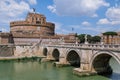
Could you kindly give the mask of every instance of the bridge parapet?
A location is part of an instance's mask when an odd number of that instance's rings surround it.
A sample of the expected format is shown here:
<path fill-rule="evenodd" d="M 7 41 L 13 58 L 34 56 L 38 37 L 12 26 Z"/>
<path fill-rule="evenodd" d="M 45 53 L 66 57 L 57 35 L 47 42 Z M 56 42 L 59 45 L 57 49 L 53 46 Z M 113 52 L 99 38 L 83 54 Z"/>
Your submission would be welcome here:
<path fill-rule="evenodd" d="M 110 44 L 112 45 L 104 44 L 105 45 L 101 44 L 61 44 L 57 45 L 47 45 L 48 47 L 52 47 L 65 48 L 65 47 L 70 48 L 81 48 L 90 49 L 94 49 L 107 50 L 111 50 L 120 51 L 120 45 L 114 45 Z"/>

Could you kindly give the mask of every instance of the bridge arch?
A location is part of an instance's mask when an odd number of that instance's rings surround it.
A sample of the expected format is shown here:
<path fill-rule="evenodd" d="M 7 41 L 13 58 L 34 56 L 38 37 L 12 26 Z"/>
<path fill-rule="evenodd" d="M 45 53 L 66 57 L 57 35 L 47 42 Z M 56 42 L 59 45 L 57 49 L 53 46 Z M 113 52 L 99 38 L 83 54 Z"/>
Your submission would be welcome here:
<path fill-rule="evenodd" d="M 79 52 L 76 50 L 69 50 L 66 55 L 66 60 L 69 64 L 70 62 L 70 65 L 76 67 L 80 67 L 81 58 Z"/>
<path fill-rule="evenodd" d="M 57 48 L 55 48 L 52 53 L 52 57 L 56 60 L 54 61 L 59 61 L 60 52 L 59 51 Z"/>
<path fill-rule="evenodd" d="M 48 50 L 47 48 L 43 48 L 43 55 L 46 56 L 47 56 Z"/>
<path fill-rule="evenodd" d="M 119 64 L 120 62 L 120 60 L 118 56 L 110 51 L 104 51 L 100 52 L 96 52 L 95 55 L 94 54 L 91 60 L 91 68 L 92 68 L 99 74 L 112 74 L 113 71 L 109 63 L 111 58 L 113 57 L 116 61 L 118 61 Z"/>

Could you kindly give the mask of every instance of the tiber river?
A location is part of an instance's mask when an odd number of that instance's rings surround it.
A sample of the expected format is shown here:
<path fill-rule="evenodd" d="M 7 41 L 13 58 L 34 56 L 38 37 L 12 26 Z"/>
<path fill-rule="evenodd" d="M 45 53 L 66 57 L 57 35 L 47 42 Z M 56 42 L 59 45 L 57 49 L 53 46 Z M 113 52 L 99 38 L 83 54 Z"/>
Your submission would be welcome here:
<path fill-rule="evenodd" d="M 36 62 L 31 61 L 25 62 L 14 62 L 16 61 L 12 62 L 13 61 L 9 62 L 0 62 L 0 80 L 120 80 L 120 66 L 117 62 L 117 61 L 112 58 L 111 57 L 110 63 L 113 69 L 114 73 L 110 76 L 102 76 L 98 75 L 85 77 L 79 77 L 75 75 L 72 74 L 72 71 L 73 67 L 66 67 L 58 68 L 53 66 L 52 62 L 41 62 L 41 63 L 36 61 Z"/>

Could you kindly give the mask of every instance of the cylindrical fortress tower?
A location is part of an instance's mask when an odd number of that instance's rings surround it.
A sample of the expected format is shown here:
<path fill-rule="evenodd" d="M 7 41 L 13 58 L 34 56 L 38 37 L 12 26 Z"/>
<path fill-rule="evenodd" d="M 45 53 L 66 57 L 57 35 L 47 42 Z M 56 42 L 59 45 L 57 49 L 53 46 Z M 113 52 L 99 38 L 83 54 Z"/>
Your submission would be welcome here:
<path fill-rule="evenodd" d="M 32 33 L 35 34 L 33 33 L 45 36 L 53 36 L 55 33 L 54 28 L 55 30 L 55 24 L 50 22 L 46 22 L 46 17 L 44 15 L 36 13 L 28 13 L 28 14 L 25 21 L 15 21 L 10 23 L 10 31 L 13 33 L 18 33 L 16 32 L 20 33 L 19 32 L 28 33 Z"/>

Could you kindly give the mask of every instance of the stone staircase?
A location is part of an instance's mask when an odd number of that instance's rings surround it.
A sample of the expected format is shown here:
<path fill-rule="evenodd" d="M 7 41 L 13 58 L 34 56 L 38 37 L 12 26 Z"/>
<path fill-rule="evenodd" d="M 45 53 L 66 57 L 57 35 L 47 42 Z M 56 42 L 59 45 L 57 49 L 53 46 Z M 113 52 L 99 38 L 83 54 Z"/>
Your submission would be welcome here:
<path fill-rule="evenodd" d="M 36 50 L 37 52 L 36 47 L 37 47 L 41 44 L 40 43 L 39 41 L 38 43 L 36 43 L 32 45 L 28 48 L 24 49 L 25 50 L 21 53 L 22 54 L 18 56 L 26 56 L 27 57 L 36 56 Z"/>

